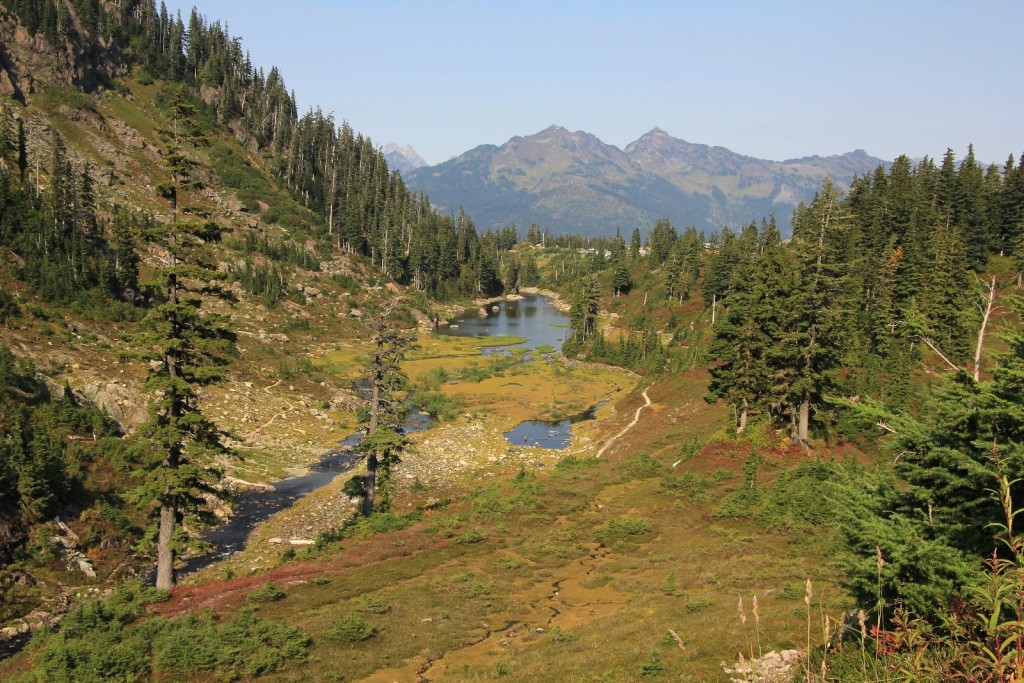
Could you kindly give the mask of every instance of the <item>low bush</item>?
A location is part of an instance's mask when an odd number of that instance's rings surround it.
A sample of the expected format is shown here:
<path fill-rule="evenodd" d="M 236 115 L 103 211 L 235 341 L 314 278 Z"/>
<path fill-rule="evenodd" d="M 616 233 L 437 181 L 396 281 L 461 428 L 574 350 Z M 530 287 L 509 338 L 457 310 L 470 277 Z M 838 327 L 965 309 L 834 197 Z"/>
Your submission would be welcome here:
<path fill-rule="evenodd" d="M 244 676 L 252 677 L 280 670 L 286 663 L 305 659 L 311 640 L 301 629 L 256 617 L 251 609 L 243 609 L 228 621 L 222 622 L 210 612 L 189 615 L 179 619 L 143 618 L 146 604 L 166 598 L 166 594 L 134 583 L 122 585 L 105 600 L 88 603 L 72 611 L 64 621 L 58 633 L 44 632 L 34 637 L 35 666 L 25 679 L 44 681 L 92 681 L 234 679 Z"/>
<path fill-rule="evenodd" d="M 655 525 L 648 519 L 625 516 L 617 519 L 609 520 L 603 528 L 599 530 L 597 536 L 600 541 L 607 545 L 616 541 L 629 540 L 652 533 Z"/>
<path fill-rule="evenodd" d="M 324 633 L 330 638 L 344 642 L 356 643 L 368 640 L 376 635 L 376 630 L 374 626 L 360 618 L 354 613 L 348 612 L 339 617 Z"/>
<path fill-rule="evenodd" d="M 383 614 L 388 612 L 392 609 L 390 603 L 382 597 L 372 594 L 365 594 L 359 598 L 359 605 L 357 609 L 360 612 L 375 614 Z"/>
<path fill-rule="evenodd" d="M 274 602 L 282 599 L 286 597 L 285 592 L 278 587 L 274 582 L 267 582 L 258 588 L 252 591 L 247 595 L 247 599 L 251 602 L 264 603 Z"/>

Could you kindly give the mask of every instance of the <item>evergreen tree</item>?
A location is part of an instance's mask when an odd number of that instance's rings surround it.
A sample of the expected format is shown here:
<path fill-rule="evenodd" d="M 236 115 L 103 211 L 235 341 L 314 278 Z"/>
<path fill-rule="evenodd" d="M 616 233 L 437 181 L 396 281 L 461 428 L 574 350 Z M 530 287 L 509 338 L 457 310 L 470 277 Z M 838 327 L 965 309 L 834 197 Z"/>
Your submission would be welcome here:
<path fill-rule="evenodd" d="M 658 267 L 665 263 L 676 240 L 677 236 L 676 232 L 667 219 L 659 219 L 651 235 L 650 242 L 650 257 L 654 267 Z"/>
<path fill-rule="evenodd" d="M 140 325 L 135 341 L 139 356 L 152 362 L 144 388 L 151 396 L 148 421 L 139 429 L 150 456 L 142 465 L 144 484 L 131 496 L 139 503 L 151 502 L 159 511 L 156 587 L 168 588 L 174 585 L 175 529 L 181 515 L 201 509 L 201 492 L 209 492 L 217 472 L 211 467 L 216 457 L 225 451 L 218 430 L 203 414 L 198 403 L 197 387 L 222 379 L 235 352 L 234 335 L 223 317 L 202 312 L 199 291 L 206 291 L 221 275 L 203 259 L 203 244 L 220 238 L 220 230 L 215 224 L 177 220 L 181 192 L 197 185 L 191 173 L 197 163 L 186 153 L 201 141 L 190 104 L 179 90 L 173 102 L 166 158 L 170 179 L 160 190 L 170 203 L 172 221 L 147 227 L 145 238 L 167 252 L 166 262 L 156 270 L 156 285 L 163 290 L 164 300 L 152 308 Z"/>
<path fill-rule="evenodd" d="M 368 433 L 359 447 L 366 457 L 366 474 L 362 482 L 363 497 L 361 512 L 366 517 L 387 504 L 386 495 L 378 500 L 378 492 L 386 490 L 391 468 L 399 462 L 399 458 L 406 445 L 406 440 L 401 427 L 401 420 L 404 413 L 403 404 L 397 393 L 406 387 L 408 381 L 400 366 L 405 354 L 413 347 L 412 338 L 387 318 L 390 311 L 385 311 L 370 322 L 370 330 L 373 334 L 373 350 L 369 365 L 371 395 L 368 413 Z"/>
<path fill-rule="evenodd" d="M 808 444 L 811 411 L 822 406 L 823 397 L 833 385 L 839 366 L 840 322 L 848 302 L 844 297 L 844 263 L 837 257 L 837 246 L 844 237 L 843 233 L 848 227 L 848 215 L 840 200 L 840 193 L 827 178 L 811 203 L 798 208 L 794 217 L 793 247 L 798 281 L 785 305 L 787 316 L 779 347 L 773 350 L 777 400 L 791 419 L 793 441 Z"/>
<path fill-rule="evenodd" d="M 522 285 L 528 287 L 536 287 L 540 280 L 540 274 L 535 257 L 529 252 L 525 252 L 520 255 L 520 276 Z"/>
<path fill-rule="evenodd" d="M 595 332 L 599 303 L 599 286 L 596 276 L 591 275 L 580 280 L 573 293 L 569 316 L 573 334 L 563 347 L 563 352 L 568 356 L 575 356 L 581 351 L 588 338 Z"/>
<path fill-rule="evenodd" d="M 611 286 L 613 291 L 613 295 L 617 297 L 621 294 L 628 291 L 632 285 L 630 274 L 625 262 L 621 260 L 612 260 L 612 271 Z"/>
<path fill-rule="evenodd" d="M 702 295 L 706 303 L 711 303 L 714 317 L 717 306 L 728 296 L 730 284 L 732 280 L 733 270 L 740 259 L 740 250 L 739 245 L 733 232 L 726 227 L 713 243 L 702 287 Z"/>
<path fill-rule="evenodd" d="M 1020 479 L 1024 472 L 1024 331 L 1018 324 L 1002 335 L 1008 350 L 998 354 L 992 380 L 977 382 L 961 371 L 933 389 L 918 415 L 893 413 L 871 402 L 850 406 L 872 423 L 877 423 L 891 434 L 890 449 L 897 454 L 896 472 L 904 482 L 874 493 L 871 503 L 861 508 L 850 507 L 850 524 L 843 527 L 851 553 L 846 563 L 856 594 L 873 600 L 879 578 L 863 557 L 879 545 L 891 567 L 882 575 L 883 589 L 890 604 L 900 597 L 918 614 L 928 614 L 975 580 L 982 558 L 991 556 L 997 545 L 990 527 L 1004 519 L 1000 503 L 991 496 L 1002 476 L 1011 482 L 1011 494 L 1016 501 L 1024 492 Z M 1010 302 L 1017 315 L 1024 313 L 1024 302 L 1015 298 Z M 846 491 L 847 500 L 861 500 L 861 493 Z"/>
<path fill-rule="evenodd" d="M 736 282 L 731 286 L 726 312 L 716 329 L 710 352 L 714 362 L 710 370 L 711 378 L 707 400 L 725 400 L 735 412 L 737 432 L 745 431 L 750 413 L 771 410 L 773 379 L 778 373 L 772 366 L 773 350 L 782 338 L 787 318 L 786 306 L 793 293 L 793 273 L 778 240 L 778 233 L 771 227 L 762 242 L 761 249 L 747 253 L 736 269 Z"/>

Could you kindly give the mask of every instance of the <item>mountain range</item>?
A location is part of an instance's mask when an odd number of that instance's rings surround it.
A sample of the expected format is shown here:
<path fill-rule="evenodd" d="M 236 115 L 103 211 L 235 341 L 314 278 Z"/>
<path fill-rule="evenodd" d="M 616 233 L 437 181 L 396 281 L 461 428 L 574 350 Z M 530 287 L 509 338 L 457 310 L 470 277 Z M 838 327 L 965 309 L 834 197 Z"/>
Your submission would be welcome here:
<path fill-rule="evenodd" d="M 814 156 L 777 162 L 741 155 L 722 147 L 686 142 L 656 127 L 622 149 L 603 142 L 592 134 L 554 125 L 534 135 L 514 137 L 501 146 L 481 145 L 445 163 L 402 171 L 411 188 L 422 191 L 442 211 L 455 211 L 462 205 L 482 229 L 536 224 L 553 232 L 598 236 L 654 225 L 658 218 L 667 218 L 678 227 L 692 225 L 701 230 L 715 231 L 725 226 L 740 226 L 774 213 L 783 233 L 788 233 L 792 210 L 801 202 L 811 199 L 825 177 L 832 177 L 839 187 L 846 187 L 854 176 L 869 173 L 886 162 L 859 150 L 836 156 Z"/>

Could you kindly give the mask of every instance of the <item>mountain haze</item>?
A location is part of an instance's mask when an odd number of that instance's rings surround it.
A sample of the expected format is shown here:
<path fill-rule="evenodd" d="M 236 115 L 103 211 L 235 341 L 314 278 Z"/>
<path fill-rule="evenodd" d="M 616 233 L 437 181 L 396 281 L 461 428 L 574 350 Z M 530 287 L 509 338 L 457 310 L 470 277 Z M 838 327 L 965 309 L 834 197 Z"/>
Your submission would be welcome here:
<path fill-rule="evenodd" d="M 411 171 L 405 177 L 412 188 L 423 191 L 440 209 L 451 211 L 462 205 L 483 228 L 536 223 L 555 232 L 603 235 L 655 223 L 658 218 L 668 218 L 678 226 L 693 225 L 704 231 L 741 225 L 774 213 L 783 231 L 788 231 L 791 213 L 800 202 L 810 200 L 828 175 L 844 188 L 854 176 L 866 174 L 885 162 L 860 150 L 835 157 L 812 157 L 776 162 L 740 155 L 725 148 L 685 142 L 656 127 L 621 150 L 588 133 L 552 126 L 536 134 L 513 138 L 502 146 L 482 145 L 448 162 Z"/>

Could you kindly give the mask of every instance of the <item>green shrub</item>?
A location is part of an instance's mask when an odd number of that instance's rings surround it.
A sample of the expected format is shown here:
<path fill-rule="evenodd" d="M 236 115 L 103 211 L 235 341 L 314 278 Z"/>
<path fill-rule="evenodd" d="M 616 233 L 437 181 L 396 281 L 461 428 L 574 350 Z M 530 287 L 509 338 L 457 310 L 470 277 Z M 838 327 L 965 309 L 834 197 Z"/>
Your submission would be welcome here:
<path fill-rule="evenodd" d="M 652 651 L 649 660 L 642 665 L 639 673 L 640 677 L 645 679 L 658 677 L 663 673 L 664 667 L 662 663 L 660 654 L 656 651 Z"/>
<path fill-rule="evenodd" d="M 415 392 L 415 400 L 424 412 L 442 421 L 450 421 L 454 419 L 461 413 L 464 404 L 462 398 L 457 395 L 450 396 L 438 391 L 431 391 L 427 390 Z"/>
<path fill-rule="evenodd" d="M 687 594 L 684 606 L 685 611 L 689 613 L 697 613 L 705 610 L 713 605 L 713 601 L 707 597 L 694 597 L 688 594 Z"/>
<path fill-rule="evenodd" d="M 435 391 L 449 379 L 449 374 L 446 369 L 439 367 L 435 367 L 419 376 L 420 383 L 426 390 Z"/>
<path fill-rule="evenodd" d="M 20 308 L 12 295 L 4 289 L 0 289 L 0 324 L 4 324 L 9 320 L 20 315 Z"/>
<path fill-rule="evenodd" d="M 88 603 L 72 611 L 64 621 L 60 633 L 42 633 L 36 637 L 35 675 L 39 680 L 54 681 L 202 680 L 214 679 L 233 680 L 243 676 L 255 676 L 280 670 L 287 662 L 304 660 L 310 642 L 309 636 L 297 628 L 260 619 L 248 608 L 242 610 L 226 623 L 222 623 L 210 612 L 189 615 L 179 619 L 156 617 L 140 620 L 147 603 L 166 596 L 165 591 L 155 592 L 138 584 L 123 584 L 105 600 Z"/>
<path fill-rule="evenodd" d="M 476 530 L 470 530 L 457 536 L 452 541 L 457 544 L 472 544 L 477 543 L 486 539 L 486 536 L 482 533 Z"/>
<path fill-rule="evenodd" d="M 344 614 L 325 631 L 325 635 L 333 639 L 345 642 L 354 643 L 366 641 L 376 635 L 376 628 L 353 613 L 349 612 Z"/>
<path fill-rule="evenodd" d="M 357 609 L 360 612 L 376 614 L 383 614 L 391 611 L 391 605 L 387 600 L 379 596 L 372 594 L 363 594 L 359 600 L 359 605 Z"/>
<path fill-rule="evenodd" d="M 366 536 L 381 533 L 397 532 L 406 528 L 419 519 L 419 513 L 415 512 L 408 515 L 404 515 L 389 511 L 378 512 L 367 518 L 359 518 L 356 530 L 360 535 Z"/>
<path fill-rule="evenodd" d="M 835 523 L 836 513 L 833 496 L 824 494 L 830 486 L 836 471 L 834 463 L 818 460 L 802 462 L 794 468 L 781 474 L 779 478 L 758 506 L 753 517 L 762 526 L 774 531 L 805 527 L 831 526 Z"/>
<path fill-rule="evenodd" d="M 643 453 L 636 458 L 625 462 L 623 466 L 627 473 L 634 479 L 640 479 L 653 477 L 659 475 L 662 469 L 662 465 L 649 454 Z"/>
<path fill-rule="evenodd" d="M 498 562 L 498 566 L 503 569 L 512 570 L 523 568 L 524 564 L 523 561 L 516 557 L 509 555 L 505 555 Z"/>
<path fill-rule="evenodd" d="M 248 594 L 247 599 L 252 602 L 263 603 L 267 603 L 277 601 L 286 597 L 285 592 L 278 587 L 274 582 L 267 582 L 258 588 L 252 591 Z"/>
<path fill-rule="evenodd" d="M 707 491 L 708 481 L 704 478 L 692 472 L 685 472 L 677 477 L 668 475 L 662 478 L 661 483 L 662 488 L 670 491 L 693 502 L 699 502 L 707 500 L 708 496 Z"/>
<path fill-rule="evenodd" d="M 569 642 L 573 639 L 573 635 L 570 632 L 566 631 L 559 626 L 555 626 L 551 632 L 551 636 L 554 641 L 560 643 L 565 643 Z"/>
<path fill-rule="evenodd" d="M 655 529 L 653 524 L 649 519 L 625 516 L 618 519 L 610 520 L 597 534 L 599 540 L 607 545 L 616 541 L 629 540 L 639 536 L 650 534 Z"/>
<path fill-rule="evenodd" d="M 599 465 L 605 461 L 595 458 L 578 458 L 572 455 L 567 455 L 556 463 L 555 467 L 557 471 L 565 472 L 586 469 Z"/>

